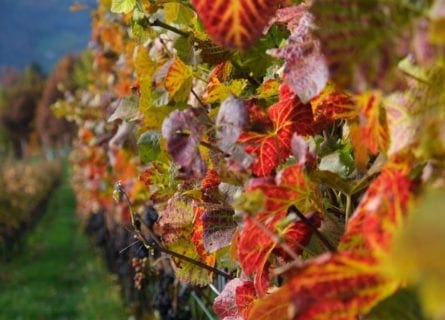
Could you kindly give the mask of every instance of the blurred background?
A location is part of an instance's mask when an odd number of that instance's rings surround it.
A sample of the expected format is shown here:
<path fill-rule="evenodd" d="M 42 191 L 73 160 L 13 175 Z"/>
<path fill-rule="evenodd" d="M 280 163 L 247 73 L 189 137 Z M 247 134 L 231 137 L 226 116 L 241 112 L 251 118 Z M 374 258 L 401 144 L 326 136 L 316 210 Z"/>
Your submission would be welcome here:
<path fill-rule="evenodd" d="M 96 0 L 84 0 L 80 3 L 69 0 L 2 0 L 0 14 L 0 116 L 0 319 L 127 319 L 116 281 L 107 271 L 97 252 L 92 251 L 89 241 L 81 231 L 81 226 L 75 215 L 75 197 L 69 185 L 69 169 L 66 160 L 74 133 L 74 125 L 53 115 L 51 105 L 64 96 L 64 92 L 72 90 L 85 83 L 85 74 L 82 70 L 88 57 L 87 49 L 91 36 L 91 12 L 96 6 Z"/>

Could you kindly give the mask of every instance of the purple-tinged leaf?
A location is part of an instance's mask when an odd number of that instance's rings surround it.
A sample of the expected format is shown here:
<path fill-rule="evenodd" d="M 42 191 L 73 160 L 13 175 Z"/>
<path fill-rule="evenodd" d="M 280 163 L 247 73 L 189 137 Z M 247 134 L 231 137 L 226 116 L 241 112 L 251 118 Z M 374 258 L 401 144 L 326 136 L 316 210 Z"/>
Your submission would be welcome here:
<path fill-rule="evenodd" d="M 204 206 L 204 213 L 201 218 L 203 222 L 203 240 L 206 251 L 210 252 L 214 252 L 230 244 L 237 225 L 234 220 L 234 211 L 232 208 L 216 204 L 206 203 Z"/>
<path fill-rule="evenodd" d="M 200 143 L 201 135 L 201 131 L 200 124 L 197 113 L 198 111 L 190 108 L 183 111 L 174 110 L 164 121 L 162 127 L 162 135 L 167 141 L 167 149 L 176 163 L 180 166 L 186 177 L 202 177 L 206 171 L 206 165 L 199 152 L 198 147 Z"/>
<path fill-rule="evenodd" d="M 316 167 L 317 161 L 317 157 L 315 148 L 315 144 L 313 142 L 312 144 L 303 137 L 295 133 L 292 137 L 291 143 L 291 147 L 292 153 L 296 159 L 298 164 L 305 166 L 306 168 L 313 169 Z"/>
<path fill-rule="evenodd" d="M 277 10 L 277 15 L 275 20 L 280 23 L 285 23 L 291 34 L 285 47 L 278 49 L 270 50 L 269 54 L 276 57 L 285 59 L 284 78 L 284 82 L 287 83 L 298 96 L 303 103 L 306 103 L 321 92 L 327 83 L 329 75 L 328 68 L 324 57 L 321 51 L 319 41 L 314 38 L 312 34 L 314 27 L 313 17 L 307 10 L 307 6 L 304 4 Z"/>

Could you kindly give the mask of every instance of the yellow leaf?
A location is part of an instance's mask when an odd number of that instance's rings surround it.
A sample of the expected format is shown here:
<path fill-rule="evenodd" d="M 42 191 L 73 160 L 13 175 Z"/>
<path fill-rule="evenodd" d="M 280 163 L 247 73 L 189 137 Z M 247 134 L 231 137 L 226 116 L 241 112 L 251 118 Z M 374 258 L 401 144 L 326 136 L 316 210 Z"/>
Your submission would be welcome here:
<path fill-rule="evenodd" d="M 415 206 L 406 225 L 396 236 L 390 253 L 384 264 L 384 271 L 392 278 L 417 287 L 419 295 L 423 308 L 427 315 L 436 319 L 445 319 L 445 257 L 443 253 L 445 241 L 445 188 L 443 188 L 432 190 L 427 190 Z"/>
<path fill-rule="evenodd" d="M 192 85 L 193 73 L 192 67 L 187 65 L 178 58 L 176 57 L 171 63 L 168 69 L 167 74 L 165 80 L 165 87 L 169 94 L 170 99 L 177 101 L 183 101 L 187 100 L 191 90 Z"/>

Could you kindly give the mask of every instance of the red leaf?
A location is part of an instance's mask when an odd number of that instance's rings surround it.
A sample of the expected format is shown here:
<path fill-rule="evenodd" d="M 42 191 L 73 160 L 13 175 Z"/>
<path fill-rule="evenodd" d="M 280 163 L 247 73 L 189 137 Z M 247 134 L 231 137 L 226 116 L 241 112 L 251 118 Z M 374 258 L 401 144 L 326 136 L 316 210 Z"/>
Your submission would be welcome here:
<path fill-rule="evenodd" d="M 276 10 L 283 0 L 218 0 L 214 1 L 210 0 L 192 0 L 192 3 L 204 25 L 207 32 L 213 41 L 225 47 L 232 48 L 239 48 L 243 49 L 250 46 L 261 37 L 263 30 L 275 13 Z"/>
<path fill-rule="evenodd" d="M 351 120 L 357 118 L 358 114 L 357 108 L 352 96 L 351 96 L 344 92 L 336 90 L 333 85 L 328 85 L 320 95 L 319 95 L 310 101 L 314 115 L 314 120 L 317 122 L 332 122 L 336 120 Z"/>
<path fill-rule="evenodd" d="M 287 261 L 291 260 L 287 253 L 280 247 L 276 240 L 271 237 L 269 233 L 274 234 L 283 239 L 288 246 L 297 254 L 302 253 L 302 248 L 308 244 L 312 235 L 312 230 L 308 225 L 301 221 L 293 223 L 280 232 L 277 228 L 277 223 L 286 216 L 284 212 L 271 217 L 267 214 L 256 215 L 255 219 L 259 222 L 255 223 L 251 218 L 246 218 L 245 225 L 239 237 L 238 244 L 238 258 L 245 274 L 250 275 L 255 274 L 254 283 L 256 291 L 259 296 L 263 296 L 266 292 L 270 282 L 269 269 L 272 262 L 271 257 L 272 254 Z M 310 218 L 314 226 L 319 227 L 321 222 L 317 214 Z M 261 223 L 268 232 L 259 227 L 257 223 Z"/>
<path fill-rule="evenodd" d="M 306 266 L 290 279 L 286 285 L 255 303 L 249 318 L 257 320 L 286 319 L 290 318 L 298 320 L 315 319 L 349 320 L 356 319 L 357 315 L 368 312 L 376 303 L 396 290 L 397 284 L 378 275 L 371 261 L 356 256 L 348 252 L 345 252 L 333 255 L 327 254 L 309 262 Z"/>
<path fill-rule="evenodd" d="M 271 214 L 275 214 L 288 211 L 287 210 L 290 206 L 294 205 L 302 212 L 309 212 L 315 210 L 319 207 L 319 194 L 317 186 L 306 177 L 303 171 L 303 167 L 299 164 L 295 164 L 290 166 L 279 172 L 275 178 L 275 181 L 268 179 L 257 179 L 251 180 L 245 190 L 249 192 L 257 190 L 261 190 L 265 197 L 265 203 L 264 212 Z"/>
<path fill-rule="evenodd" d="M 216 170 L 212 169 L 209 169 L 206 174 L 206 175 L 201 182 L 201 189 L 206 189 L 216 187 L 221 183 L 221 180 Z"/>
<path fill-rule="evenodd" d="M 252 282 L 248 281 L 244 281 L 238 278 L 235 278 L 228 282 L 219 296 L 214 300 L 213 309 L 220 319 L 225 320 L 240 320 L 244 319 L 243 315 L 249 312 L 251 303 L 256 297 Z"/>
<path fill-rule="evenodd" d="M 285 161 L 290 154 L 290 145 L 292 136 L 295 131 L 302 135 L 307 135 L 314 134 L 316 130 L 313 126 L 313 117 L 310 105 L 302 105 L 298 98 L 290 89 L 287 85 L 282 85 L 280 89 L 280 101 L 268 108 L 268 115 L 274 127 L 266 133 L 252 132 L 245 132 L 240 135 L 239 142 L 244 143 L 246 152 L 257 157 L 251 167 L 253 173 L 258 176 L 264 176 L 268 175 L 275 169 L 277 165 Z"/>
<path fill-rule="evenodd" d="M 378 178 L 372 183 L 363 197 L 353 216 L 348 223 L 346 231 L 340 243 L 340 248 L 346 249 L 363 250 L 365 254 L 370 252 L 374 255 L 387 250 L 392 241 L 393 234 L 404 220 L 408 210 L 409 201 L 411 196 L 411 183 L 408 177 L 409 172 L 408 167 L 402 164 L 392 164 L 389 166 L 385 167 Z"/>
<path fill-rule="evenodd" d="M 235 299 L 236 305 L 241 315 L 245 318 L 247 318 L 253 306 L 254 299 L 257 299 L 255 288 L 253 282 L 247 281 L 241 285 L 236 288 L 236 292 Z"/>

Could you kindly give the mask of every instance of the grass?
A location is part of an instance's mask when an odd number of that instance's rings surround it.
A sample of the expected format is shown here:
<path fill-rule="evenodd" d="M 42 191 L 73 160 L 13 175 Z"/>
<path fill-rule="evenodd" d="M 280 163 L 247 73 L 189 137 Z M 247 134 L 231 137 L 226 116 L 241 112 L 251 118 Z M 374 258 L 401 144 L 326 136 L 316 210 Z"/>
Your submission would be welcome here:
<path fill-rule="evenodd" d="M 28 236 L 20 253 L 9 263 L 0 263 L 0 319 L 127 319 L 128 316 L 122 304 L 116 280 L 108 274 L 100 256 L 92 250 L 85 236 L 80 230 L 74 213 L 75 201 L 73 192 L 65 180 L 51 196 L 46 212 L 35 228 Z"/>

